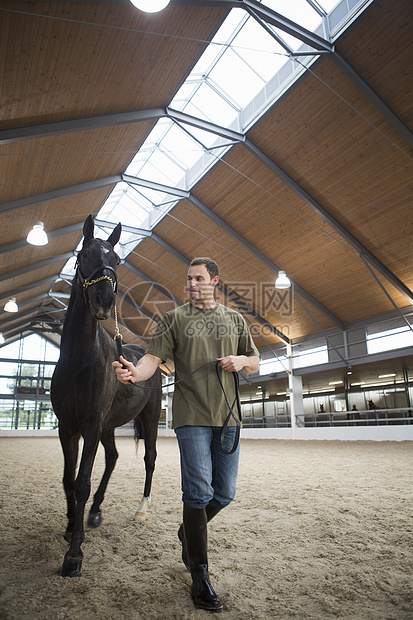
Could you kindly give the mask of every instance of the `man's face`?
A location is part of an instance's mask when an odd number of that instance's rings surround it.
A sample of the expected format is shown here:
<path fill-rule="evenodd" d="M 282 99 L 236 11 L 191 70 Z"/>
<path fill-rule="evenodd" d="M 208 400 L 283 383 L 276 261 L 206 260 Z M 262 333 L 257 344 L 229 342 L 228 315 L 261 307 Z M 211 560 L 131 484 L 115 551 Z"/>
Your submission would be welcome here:
<path fill-rule="evenodd" d="M 195 265 L 189 267 L 187 285 L 192 301 L 202 301 L 210 299 L 213 299 L 214 293 L 214 289 L 219 280 L 218 276 L 211 278 L 210 274 L 209 274 L 205 265 Z"/>

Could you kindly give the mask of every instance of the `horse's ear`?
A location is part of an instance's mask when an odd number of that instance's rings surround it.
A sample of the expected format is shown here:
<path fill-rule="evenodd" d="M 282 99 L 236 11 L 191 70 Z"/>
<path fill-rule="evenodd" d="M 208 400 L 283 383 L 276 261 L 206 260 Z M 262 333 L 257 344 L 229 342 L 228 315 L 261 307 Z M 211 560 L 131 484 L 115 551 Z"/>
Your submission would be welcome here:
<path fill-rule="evenodd" d="M 84 244 L 94 237 L 94 223 L 92 215 L 89 215 L 86 220 L 83 227 L 84 243 Z"/>
<path fill-rule="evenodd" d="M 107 241 L 113 246 L 111 247 L 115 247 L 118 242 L 120 238 L 122 228 L 121 223 L 118 223 L 118 224 L 113 231 L 109 237 Z"/>

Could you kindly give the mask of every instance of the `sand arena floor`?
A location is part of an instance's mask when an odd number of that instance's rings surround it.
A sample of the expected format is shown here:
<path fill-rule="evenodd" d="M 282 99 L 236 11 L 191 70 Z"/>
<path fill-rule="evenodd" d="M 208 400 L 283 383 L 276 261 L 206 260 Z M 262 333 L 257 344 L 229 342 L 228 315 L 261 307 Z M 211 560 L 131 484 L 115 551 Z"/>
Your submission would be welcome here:
<path fill-rule="evenodd" d="M 413 543 L 412 442 L 355 442 L 243 440 L 237 499 L 210 524 L 209 533 L 211 580 L 224 604 L 223 620 L 286 618 L 308 619 L 413 619 Z M 176 535 L 181 513 L 178 448 L 174 438 L 160 438 L 149 520 L 140 525 L 133 518 L 143 487 L 143 446 L 136 455 L 133 437 L 118 437 L 117 444 L 120 455 L 103 507 L 104 521 L 101 529 L 85 531 L 83 577 L 65 580 L 58 575 L 67 545 L 63 538 L 66 506 L 61 482 L 63 461 L 58 438 L 4 437 L 0 438 L 1 496 L 0 617 L 4 620 L 104 620 L 201 619 L 212 615 L 193 607 L 189 592 L 190 577 L 180 560 L 180 546 Z M 103 452 L 99 448 L 93 478 L 92 493 L 103 470 Z"/>

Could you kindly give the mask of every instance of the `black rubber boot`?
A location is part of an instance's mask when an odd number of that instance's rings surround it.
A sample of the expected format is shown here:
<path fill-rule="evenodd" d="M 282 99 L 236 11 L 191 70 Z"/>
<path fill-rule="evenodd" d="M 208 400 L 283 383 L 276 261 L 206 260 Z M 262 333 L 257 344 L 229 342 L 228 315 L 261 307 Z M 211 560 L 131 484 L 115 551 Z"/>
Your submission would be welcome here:
<path fill-rule="evenodd" d="M 188 561 L 188 557 L 185 537 L 183 524 L 181 524 L 178 530 L 178 537 L 181 543 L 182 547 L 182 560 L 188 571 L 190 571 L 190 567 Z"/>
<path fill-rule="evenodd" d="M 192 508 L 184 504 L 183 515 L 183 528 L 185 535 L 186 548 L 188 565 L 191 572 L 192 580 L 191 592 L 194 603 L 198 608 L 214 612 L 218 612 L 222 610 L 222 604 L 212 587 L 209 580 L 207 553 L 207 515 L 205 509 L 200 509 Z"/>
<path fill-rule="evenodd" d="M 190 571 L 190 568 L 188 560 L 188 553 L 187 553 L 185 537 L 183 524 L 181 524 L 178 530 L 178 537 L 181 543 L 182 547 L 182 560 L 188 571 Z M 206 507 L 205 509 L 207 517 L 207 522 L 211 521 L 217 514 L 221 511 L 222 507 L 219 507 L 210 503 Z"/>

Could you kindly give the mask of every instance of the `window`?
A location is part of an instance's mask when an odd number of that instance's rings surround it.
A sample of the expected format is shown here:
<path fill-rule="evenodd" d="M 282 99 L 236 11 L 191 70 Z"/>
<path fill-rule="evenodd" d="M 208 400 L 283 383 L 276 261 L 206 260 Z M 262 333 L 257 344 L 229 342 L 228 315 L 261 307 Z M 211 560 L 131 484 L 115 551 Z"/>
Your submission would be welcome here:
<path fill-rule="evenodd" d="M 367 333 L 367 348 L 368 354 L 378 353 L 385 351 L 392 350 L 409 346 L 413 346 L 413 333 L 407 325 L 406 326 L 379 332 L 375 332 L 371 334 Z"/>

